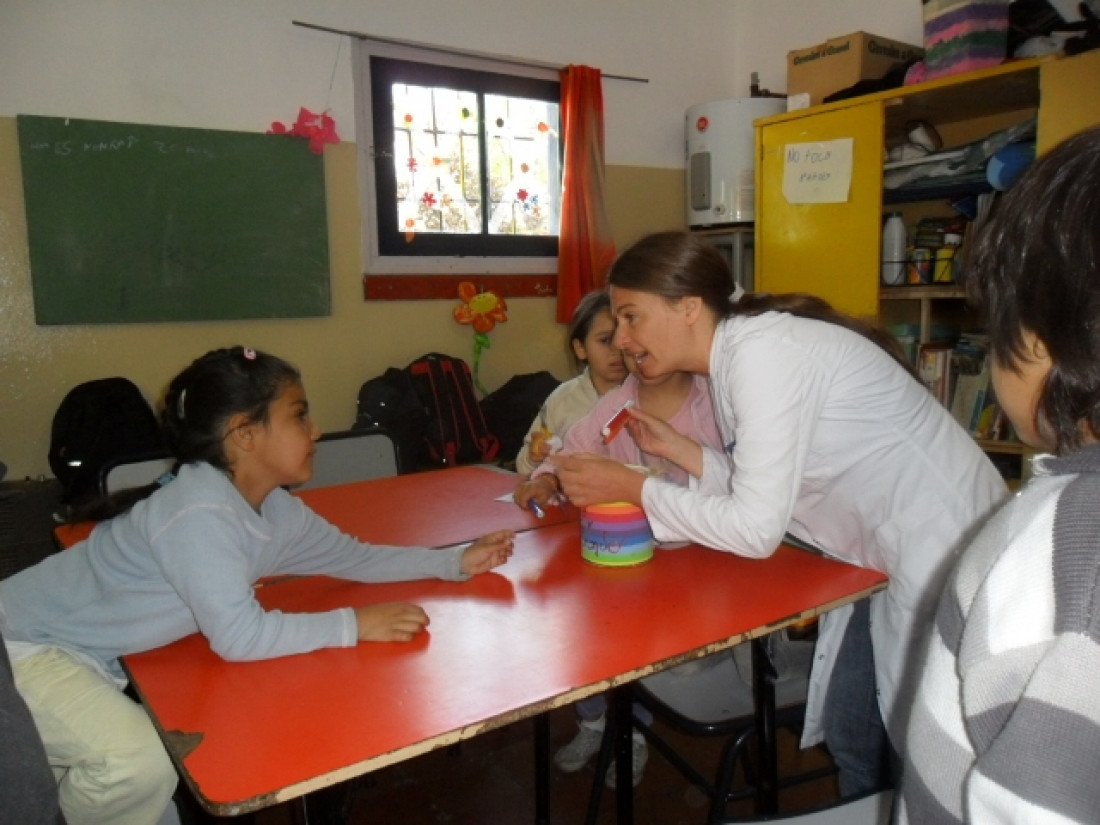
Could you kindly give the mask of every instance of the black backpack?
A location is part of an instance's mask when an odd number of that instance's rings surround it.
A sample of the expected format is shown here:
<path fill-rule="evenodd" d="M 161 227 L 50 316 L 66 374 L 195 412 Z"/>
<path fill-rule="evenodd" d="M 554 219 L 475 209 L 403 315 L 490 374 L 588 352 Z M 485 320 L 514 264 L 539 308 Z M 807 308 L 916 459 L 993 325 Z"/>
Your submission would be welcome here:
<path fill-rule="evenodd" d="M 406 369 L 390 367 L 381 375 L 370 379 L 361 386 L 358 396 L 355 429 L 380 429 L 386 431 L 394 440 L 397 446 L 400 472 L 412 471 L 427 466 L 429 462 L 424 435 L 428 428 L 429 414 L 427 407 L 420 399 Z"/>
<path fill-rule="evenodd" d="M 356 427 L 380 427 L 388 430 L 397 441 L 405 469 L 447 467 L 466 463 L 491 462 L 498 457 L 501 445 L 487 426 L 476 396 L 469 366 L 461 359 L 438 353 L 430 353 L 416 359 L 403 369 L 390 368 L 382 375 L 364 382 L 359 394 Z"/>
<path fill-rule="evenodd" d="M 151 407 L 134 384 L 124 377 L 112 377 L 82 383 L 71 389 L 63 399 L 53 417 L 48 461 L 52 471 L 62 486 L 62 502 L 71 505 L 86 502 L 99 494 L 99 478 L 102 468 L 111 461 L 129 456 L 152 453 L 164 449 L 160 427 Z"/>
<path fill-rule="evenodd" d="M 500 457 L 509 462 L 513 461 L 521 448 L 526 435 L 547 397 L 560 383 L 548 370 L 514 376 L 500 387 L 481 400 L 481 408 L 489 429 L 500 441 Z"/>

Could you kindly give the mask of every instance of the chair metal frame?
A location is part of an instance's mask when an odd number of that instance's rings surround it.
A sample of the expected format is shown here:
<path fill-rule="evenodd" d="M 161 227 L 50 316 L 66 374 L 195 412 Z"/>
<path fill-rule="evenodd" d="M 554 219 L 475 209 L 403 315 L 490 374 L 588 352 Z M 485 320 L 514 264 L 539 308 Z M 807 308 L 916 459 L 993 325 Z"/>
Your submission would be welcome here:
<path fill-rule="evenodd" d="M 100 494 L 105 497 L 126 489 L 140 487 L 154 483 L 167 472 L 171 471 L 176 461 L 166 449 L 155 451 L 118 457 L 104 464 L 100 471 L 98 483 Z"/>
<path fill-rule="evenodd" d="M 839 799 L 826 805 L 807 810 L 759 817 L 736 817 L 722 820 L 714 825 L 751 825 L 755 823 L 785 823 L 789 825 L 887 825 L 891 821 L 894 798 L 894 789 L 886 788 L 872 790 L 853 796 Z"/>
<path fill-rule="evenodd" d="M 380 428 L 361 428 L 322 434 L 315 445 L 314 474 L 310 480 L 293 489 L 302 490 L 385 477 L 402 474 L 403 469 L 398 443 L 387 430 Z"/>
<path fill-rule="evenodd" d="M 635 702 L 648 709 L 655 716 L 688 736 L 711 737 L 727 736 L 713 781 L 707 778 L 650 725 L 643 722 L 631 712 L 630 723 L 687 780 L 705 792 L 710 802 L 706 822 L 713 825 L 722 821 L 729 803 L 758 795 L 763 777 L 756 776 L 756 766 L 747 747 L 760 727 L 753 710 L 730 718 L 706 720 L 695 719 L 681 712 L 652 692 L 642 680 L 615 689 L 629 691 L 631 704 Z M 598 816 L 605 774 L 610 765 L 616 733 L 615 715 L 608 713 L 586 816 L 587 825 L 595 823 Z M 802 729 L 805 712 L 804 691 L 796 700 L 789 689 L 774 713 L 775 728 Z M 832 775 L 837 771 L 832 765 L 802 772 L 792 776 L 777 778 L 777 787 L 781 789 Z M 777 675 L 763 644 L 753 646 L 753 667 L 758 666 L 759 656 L 773 686 Z M 733 778 L 739 759 L 743 765 L 747 787 L 732 791 Z M 795 686 L 792 679 L 787 688 Z"/>

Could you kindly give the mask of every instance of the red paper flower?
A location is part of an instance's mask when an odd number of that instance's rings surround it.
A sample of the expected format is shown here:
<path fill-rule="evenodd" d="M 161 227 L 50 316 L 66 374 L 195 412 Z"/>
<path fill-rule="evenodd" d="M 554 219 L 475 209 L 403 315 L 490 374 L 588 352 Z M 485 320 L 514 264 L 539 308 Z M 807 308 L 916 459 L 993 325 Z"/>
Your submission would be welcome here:
<path fill-rule="evenodd" d="M 458 293 L 463 302 L 454 308 L 453 313 L 455 320 L 462 324 L 471 324 L 476 333 L 486 333 L 492 330 L 498 322 L 502 323 L 507 321 L 506 304 L 503 298 L 493 291 L 478 292 L 474 284 L 470 282 L 460 282 L 458 289 Z"/>
<path fill-rule="evenodd" d="M 305 138 L 309 141 L 310 149 L 314 154 L 321 154 L 325 143 L 339 143 L 339 138 L 336 132 L 334 119 L 325 113 L 313 113 L 303 107 L 299 111 L 297 119 L 289 131 L 285 125 L 279 122 L 273 122 L 267 133 Z"/>
<path fill-rule="evenodd" d="M 436 197 L 430 192 L 425 192 L 421 199 L 422 203 L 423 203 L 430 208 L 434 206 L 436 202 Z"/>

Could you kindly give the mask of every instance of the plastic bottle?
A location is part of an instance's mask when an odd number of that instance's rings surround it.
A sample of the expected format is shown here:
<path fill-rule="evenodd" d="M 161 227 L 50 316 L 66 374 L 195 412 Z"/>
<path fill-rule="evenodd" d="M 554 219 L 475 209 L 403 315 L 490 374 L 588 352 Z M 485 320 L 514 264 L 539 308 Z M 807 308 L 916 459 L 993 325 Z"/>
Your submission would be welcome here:
<path fill-rule="evenodd" d="M 882 257 L 881 280 L 886 285 L 894 286 L 904 284 L 906 263 L 906 229 L 901 212 L 892 212 L 887 215 L 883 230 L 882 243 Z"/>

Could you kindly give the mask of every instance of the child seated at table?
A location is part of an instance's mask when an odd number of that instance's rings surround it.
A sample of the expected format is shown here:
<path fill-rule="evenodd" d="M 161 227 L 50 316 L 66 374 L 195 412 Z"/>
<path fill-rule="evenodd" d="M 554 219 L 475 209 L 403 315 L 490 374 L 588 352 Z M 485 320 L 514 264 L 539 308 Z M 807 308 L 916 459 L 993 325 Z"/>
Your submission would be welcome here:
<path fill-rule="evenodd" d="M 550 394 L 532 423 L 516 459 L 516 471 L 526 476 L 539 466 L 556 444 L 559 448 L 566 433 L 573 424 L 588 413 L 601 397 L 622 383 L 627 374 L 621 353 L 611 346 L 615 326 L 607 290 L 595 290 L 583 297 L 574 311 L 568 331 L 570 349 L 576 368 L 585 365 L 580 375 L 563 383 Z"/>
<path fill-rule="evenodd" d="M 685 372 L 671 373 L 652 380 L 641 377 L 628 362 L 629 375 L 620 387 L 611 390 L 599 400 L 593 409 L 570 428 L 564 439 L 563 453 L 596 453 L 623 463 L 647 468 L 649 472 L 681 485 L 688 485 L 688 474 L 681 467 L 642 452 L 626 428 L 606 444 L 601 431 L 605 423 L 627 402 L 666 421 L 679 431 L 712 448 L 722 449 L 711 403 L 708 379 Z M 604 694 L 596 694 L 574 704 L 579 718 L 576 738 L 555 752 L 554 763 L 564 772 L 578 772 L 598 751 L 604 728 L 607 700 Z M 513 497 L 521 507 L 529 508 L 532 500 L 542 506 L 550 506 L 559 490 L 552 462 L 545 461 L 535 469 L 530 478 L 517 486 Z M 633 736 L 633 781 L 636 786 L 641 780 L 648 755 L 644 737 L 636 731 Z M 636 704 L 633 712 L 646 724 L 653 720 L 646 708 Z M 613 765 L 605 778 L 610 788 L 615 785 Z"/>
<path fill-rule="evenodd" d="M 97 526 L 86 541 L 0 582 L 0 628 L 12 661 L 16 686 L 26 701 L 60 781 L 60 805 L 69 822 L 152 825 L 168 810 L 177 775 L 146 712 L 119 690 L 126 682 L 118 659 L 201 631 L 217 654 L 230 661 L 266 659 L 330 647 L 352 647 L 360 641 L 410 641 L 429 623 L 424 609 L 408 602 L 350 606 L 322 613 L 265 612 L 252 588 L 260 578 L 282 574 L 323 574 L 356 581 L 375 582 L 432 578 L 461 580 L 503 564 L 513 551 L 511 531 L 492 532 L 464 549 L 401 548 L 363 543 L 342 533 L 282 488 L 309 480 L 318 430 L 310 418 L 307 398 L 298 370 L 275 356 L 239 346 L 207 353 L 182 371 L 168 386 L 161 418 L 166 442 L 179 463 L 176 477 L 128 511 Z"/>
<path fill-rule="evenodd" d="M 1023 442 L 1054 453 L 1034 458 L 1035 477 L 985 525 L 965 552 L 942 595 L 909 727 L 899 809 L 901 823 L 1094 823 L 1100 821 L 1100 784 L 1096 779 L 1096 757 L 1100 743 L 1100 707 L 1096 700 L 1100 675 L 1100 520 L 1096 516 L 1100 492 L 1100 175 L 1100 129 L 1093 128 L 1067 140 L 1036 161 L 1005 196 L 996 214 L 978 236 L 965 270 L 969 297 L 985 311 L 992 348 L 992 379 L 996 397 Z"/>

